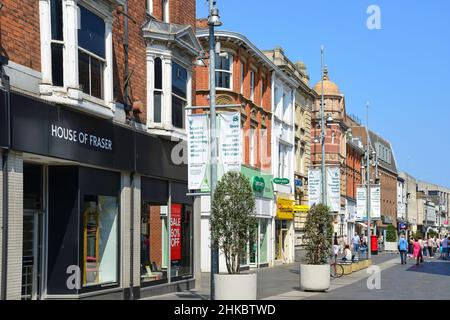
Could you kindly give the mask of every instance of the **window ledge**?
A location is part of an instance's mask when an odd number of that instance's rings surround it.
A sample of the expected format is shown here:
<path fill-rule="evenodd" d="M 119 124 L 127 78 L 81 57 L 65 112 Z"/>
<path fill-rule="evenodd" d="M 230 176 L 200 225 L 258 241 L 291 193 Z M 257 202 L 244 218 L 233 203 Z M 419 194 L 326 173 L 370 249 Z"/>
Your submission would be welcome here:
<path fill-rule="evenodd" d="M 41 83 L 39 86 L 40 94 L 41 98 L 47 101 L 59 104 L 70 106 L 80 111 L 94 115 L 103 118 L 110 119 L 114 117 L 114 111 L 113 104 L 108 104 L 103 100 L 84 94 L 79 88 L 71 87 L 64 88 L 50 85 L 50 84 Z"/>

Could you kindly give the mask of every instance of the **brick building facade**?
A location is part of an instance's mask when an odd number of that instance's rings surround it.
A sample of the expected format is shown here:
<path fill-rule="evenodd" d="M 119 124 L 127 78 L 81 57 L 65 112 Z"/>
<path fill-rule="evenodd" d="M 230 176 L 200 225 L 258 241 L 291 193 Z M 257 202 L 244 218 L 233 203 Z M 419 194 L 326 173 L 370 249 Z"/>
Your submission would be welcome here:
<path fill-rule="evenodd" d="M 0 152 L 2 156 L 2 181 L 8 180 L 7 188 L 0 187 L 2 202 L 1 226 L 7 236 L 1 236 L 0 259 L 9 263 L 0 265 L 3 299 L 87 298 L 101 294 L 113 299 L 131 299 L 194 286 L 199 271 L 194 269 L 194 245 L 200 242 L 194 234 L 194 200 L 187 196 L 187 166 L 172 157 L 172 149 L 183 147 L 186 136 L 184 125 L 184 109 L 193 104 L 195 88 L 192 82 L 194 63 L 202 50 L 195 36 L 196 1 L 192 0 L 139 1 L 135 0 L 49 0 L 29 1 L 5 0 L 0 11 L 0 76 Z M 173 225 L 171 218 L 172 210 L 177 213 L 178 246 L 168 246 Z M 66 287 L 67 270 L 75 272 L 74 285 Z M 128 77 L 125 73 L 125 40 L 128 35 Z M 125 101 L 125 83 L 128 89 L 128 100 Z M 143 210 L 147 204 L 152 204 L 152 210 Z M 147 246 L 143 246 L 145 237 L 150 238 Z M 125 20 L 129 21 L 126 35 Z"/>

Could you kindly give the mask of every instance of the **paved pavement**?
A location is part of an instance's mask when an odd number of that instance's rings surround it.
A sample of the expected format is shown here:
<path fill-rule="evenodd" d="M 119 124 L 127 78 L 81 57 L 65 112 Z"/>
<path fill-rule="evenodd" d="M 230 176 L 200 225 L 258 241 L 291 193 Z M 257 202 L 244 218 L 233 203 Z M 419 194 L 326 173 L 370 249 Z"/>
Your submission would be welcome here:
<path fill-rule="evenodd" d="M 283 299 L 306 299 L 310 298 L 317 299 L 344 299 L 348 297 L 352 299 L 351 295 L 353 291 L 352 287 L 356 286 L 368 290 L 366 284 L 366 279 L 369 275 L 366 269 L 351 274 L 338 279 L 332 279 L 330 291 L 323 293 L 318 293 L 304 292 L 300 290 L 300 263 L 287 264 L 274 267 L 249 271 L 258 273 L 258 299 L 269 299 L 274 300 Z M 202 273 L 201 288 L 196 290 L 184 291 L 165 295 L 145 298 L 151 300 L 205 300 L 209 299 L 209 273 Z M 383 280 L 385 271 L 391 268 L 406 267 L 399 264 L 399 254 L 385 253 L 372 257 L 374 265 L 378 265 L 382 270 L 382 278 Z M 443 273 L 439 276 L 445 277 L 445 271 L 437 271 L 433 269 L 436 272 Z M 436 265 L 437 269 L 440 270 L 446 266 Z M 342 289 L 344 293 L 341 298 L 338 294 Z M 395 279 L 396 275 L 391 276 Z M 382 289 L 384 284 L 382 280 Z M 449 263 L 446 267 L 450 267 Z M 425 268 L 425 265 L 420 266 Z"/>

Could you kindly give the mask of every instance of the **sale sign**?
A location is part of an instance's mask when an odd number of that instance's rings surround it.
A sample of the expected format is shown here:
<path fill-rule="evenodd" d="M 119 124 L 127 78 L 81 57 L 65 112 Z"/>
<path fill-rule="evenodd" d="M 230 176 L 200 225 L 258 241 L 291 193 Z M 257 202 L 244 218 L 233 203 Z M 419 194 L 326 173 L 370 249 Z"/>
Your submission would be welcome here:
<path fill-rule="evenodd" d="M 181 214 L 182 204 L 172 204 L 171 207 L 171 229 L 170 227 L 171 233 L 171 261 L 177 260 L 181 260 Z"/>

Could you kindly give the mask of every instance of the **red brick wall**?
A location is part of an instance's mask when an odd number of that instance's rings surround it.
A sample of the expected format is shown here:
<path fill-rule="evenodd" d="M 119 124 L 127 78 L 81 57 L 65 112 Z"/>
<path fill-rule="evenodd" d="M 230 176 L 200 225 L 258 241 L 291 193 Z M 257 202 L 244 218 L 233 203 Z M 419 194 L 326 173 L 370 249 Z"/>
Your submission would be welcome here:
<path fill-rule="evenodd" d="M 250 161 L 249 147 L 250 143 L 249 139 L 251 123 L 250 117 L 253 103 L 249 101 L 250 97 L 250 75 L 249 71 L 254 63 L 244 50 L 222 41 L 221 43 L 223 50 L 229 46 L 237 53 L 233 57 L 233 63 L 232 88 L 231 92 L 218 89 L 217 95 L 225 94 L 233 98 L 233 103 L 244 103 L 244 112 L 246 119 L 243 125 L 243 163 L 249 165 Z M 261 159 L 261 137 L 263 125 L 263 121 L 262 112 L 258 110 L 256 116 L 257 120 L 256 129 L 257 141 L 255 151 L 256 167 L 265 170 L 270 170 L 271 164 L 270 160 L 271 154 L 270 140 L 271 138 L 271 123 L 268 115 L 265 121 L 268 142 L 265 146 L 266 150 L 266 159 Z M 196 67 L 195 78 L 194 82 L 197 90 L 196 95 L 196 104 L 199 105 L 207 106 L 209 102 L 206 98 L 209 93 L 209 59 L 205 59 L 206 67 Z M 264 72 L 267 83 L 267 88 L 263 98 L 263 110 L 270 111 L 271 107 L 271 82 L 270 73 L 259 64 L 255 64 L 257 71 L 255 75 L 254 105 L 261 106 L 261 85 L 260 76 Z M 243 62 L 245 71 L 243 89 L 243 95 L 240 94 L 241 88 L 241 61 Z M 208 43 L 203 41 L 204 49 L 207 49 Z"/>
<path fill-rule="evenodd" d="M 2 0 L 3 7 L 0 13 L 0 53 L 9 58 L 9 60 L 38 71 L 41 71 L 40 54 L 40 36 L 39 13 L 39 1 L 25 0 L 27 1 L 7 0 Z"/>

